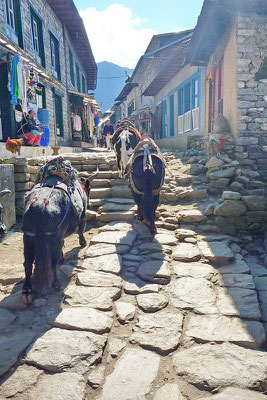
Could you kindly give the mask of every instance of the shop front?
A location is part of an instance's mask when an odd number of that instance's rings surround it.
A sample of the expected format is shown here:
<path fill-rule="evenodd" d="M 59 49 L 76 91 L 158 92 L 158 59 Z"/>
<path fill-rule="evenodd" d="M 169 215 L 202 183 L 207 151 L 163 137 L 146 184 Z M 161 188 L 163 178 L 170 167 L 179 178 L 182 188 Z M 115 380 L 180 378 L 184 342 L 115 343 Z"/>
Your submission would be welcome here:
<path fill-rule="evenodd" d="M 94 137 L 95 133 L 98 123 L 100 114 L 100 110 L 95 100 L 91 96 L 87 95 L 71 90 L 69 90 L 69 101 L 71 121 L 72 137 L 72 143 L 71 143 L 73 147 L 93 147 L 94 143 Z"/>

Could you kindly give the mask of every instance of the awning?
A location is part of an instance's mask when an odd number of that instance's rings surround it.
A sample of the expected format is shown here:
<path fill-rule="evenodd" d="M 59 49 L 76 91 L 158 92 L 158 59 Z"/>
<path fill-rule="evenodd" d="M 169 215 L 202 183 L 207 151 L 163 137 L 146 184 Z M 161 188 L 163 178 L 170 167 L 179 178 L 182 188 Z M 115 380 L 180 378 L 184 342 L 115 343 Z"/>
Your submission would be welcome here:
<path fill-rule="evenodd" d="M 70 89 L 68 89 L 68 93 L 74 95 L 78 96 L 82 98 L 83 98 L 85 103 L 89 103 L 93 105 L 93 106 L 96 110 L 100 110 L 100 108 L 98 104 L 94 98 L 93 98 L 89 95 L 84 93 L 78 92 L 74 90 Z"/>

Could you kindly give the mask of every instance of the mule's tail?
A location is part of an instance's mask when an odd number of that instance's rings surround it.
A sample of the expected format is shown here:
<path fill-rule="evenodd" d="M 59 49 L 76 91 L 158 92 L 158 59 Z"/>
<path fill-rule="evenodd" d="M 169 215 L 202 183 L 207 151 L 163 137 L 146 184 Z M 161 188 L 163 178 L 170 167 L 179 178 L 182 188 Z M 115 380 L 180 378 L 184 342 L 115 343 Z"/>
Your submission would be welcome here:
<path fill-rule="evenodd" d="M 153 215 L 154 211 L 153 210 L 153 206 L 152 202 L 153 202 L 152 181 L 154 173 L 150 168 L 147 168 L 144 173 L 145 179 L 145 184 L 143 197 L 142 201 L 142 205 L 143 211 L 145 218 L 149 221 L 153 221 Z"/>
<path fill-rule="evenodd" d="M 39 232 L 36 234 L 35 249 L 35 269 L 34 273 L 35 281 L 37 289 L 40 294 L 46 294 L 52 282 L 53 276 L 51 264 L 51 249 L 49 249 L 49 239 L 43 232 Z"/>

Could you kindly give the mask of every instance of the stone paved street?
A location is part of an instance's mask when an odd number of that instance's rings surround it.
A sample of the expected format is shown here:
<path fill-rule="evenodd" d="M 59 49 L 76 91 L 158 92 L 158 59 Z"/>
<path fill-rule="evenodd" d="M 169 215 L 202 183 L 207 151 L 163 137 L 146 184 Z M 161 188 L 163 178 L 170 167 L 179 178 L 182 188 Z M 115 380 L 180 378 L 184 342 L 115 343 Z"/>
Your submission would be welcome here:
<path fill-rule="evenodd" d="M 81 250 L 76 234 L 67 239 L 64 248 L 65 262 L 59 269 L 63 287 L 61 291 L 36 299 L 29 308 L 20 301 L 21 279 L 24 275 L 22 236 L 19 224 L 0 245 L 0 399 L 25 400 L 116 400 L 263 400 L 267 391 L 267 364 L 266 341 L 267 319 L 267 284 L 266 253 L 263 237 L 245 234 L 241 237 L 224 232 L 207 210 L 211 204 L 217 205 L 219 194 L 207 194 L 209 185 L 205 175 L 205 160 L 196 157 L 193 164 L 188 162 L 192 154 L 164 154 L 173 175 L 168 171 L 157 213 L 158 234 L 153 238 L 145 225 L 138 222 L 134 214 L 135 210 L 127 185 L 117 177 L 113 153 L 101 158 L 103 167 L 100 177 L 94 181 L 86 233 L 87 247 Z M 192 165 L 198 166 L 196 175 L 189 172 Z M 92 157 L 91 164 L 95 165 L 101 155 Z M 177 187 L 181 188 L 182 196 L 177 195 Z M 74 165 L 81 156 L 72 159 Z M 175 196 L 168 200 L 170 194 Z"/>

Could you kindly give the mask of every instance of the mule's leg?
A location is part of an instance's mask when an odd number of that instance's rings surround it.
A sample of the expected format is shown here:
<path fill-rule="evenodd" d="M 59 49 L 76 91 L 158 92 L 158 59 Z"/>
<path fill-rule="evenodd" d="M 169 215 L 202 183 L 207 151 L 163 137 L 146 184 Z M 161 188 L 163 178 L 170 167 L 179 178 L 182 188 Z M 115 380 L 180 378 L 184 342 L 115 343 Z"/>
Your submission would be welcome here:
<path fill-rule="evenodd" d="M 158 195 L 154 195 L 152 199 L 153 215 L 152 213 L 153 218 L 151 222 L 150 223 L 150 230 L 152 235 L 155 235 L 157 233 L 157 229 L 154 220 L 155 222 L 155 214 L 157 207 L 159 203 L 159 193 Z"/>
<path fill-rule="evenodd" d="M 31 282 L 31 279 L 35 254 L 35 238 L 24 234 L 23 240 L 24 242 L 24 261 L 25 275 L 25 279 L 22 290 L 22 301 L 26 304 L 31 304 L 33 300 L 33 294 Z"/>
<path fill-rule="evenodd" d="M 81 219 L 81 220 L 78 226 L 79 243 L 82 247 L 86 246 L 86 240 L 84 236 L 84 232 L 86 223 L 86 216 L 83 216 Z"/>
<path fill-rule="evenodd" d="M 62 249 L 64 241 L 65 240 L 60 240 L 57 246 L 54 248 L 53 253 L 51 259 L 51 265 L 53 276 L 52 287 L 56 290 L 60 290 L 61 288 L 61 284 L 58 278 L 57 271 L 57 266 L 59 263 L 61 259 L 62 255 Z"/>
<path fill-rule="evenodd" d="M 143 221 L 144 218 L 143 213 L 142 206 L 140 205 L 138 205 L 138 220 Z"/>

